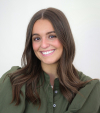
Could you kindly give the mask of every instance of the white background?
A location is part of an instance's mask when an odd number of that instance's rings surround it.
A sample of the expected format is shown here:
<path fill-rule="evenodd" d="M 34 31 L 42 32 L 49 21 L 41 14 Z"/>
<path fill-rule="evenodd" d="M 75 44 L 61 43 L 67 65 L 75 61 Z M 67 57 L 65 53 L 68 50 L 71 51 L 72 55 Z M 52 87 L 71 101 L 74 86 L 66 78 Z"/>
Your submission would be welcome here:
<path fill-rule="evenodd" d="M 80 71 L 81 71 L 85 74 L 93 78 L 100 78 L 100 43 L 100 0 L 0 0 L 0 77 L 13 66 L 21 66 L 21 58 L 24 48 L 25 39 L 27 26 L 30 20 L 34 13 L 41 9 L 50 7 L 54 7 L 59 9 L 64 12 L 70 24 L 75 41 L 76 45 L 76 54 L 74 62 L 75 67 Z"/>

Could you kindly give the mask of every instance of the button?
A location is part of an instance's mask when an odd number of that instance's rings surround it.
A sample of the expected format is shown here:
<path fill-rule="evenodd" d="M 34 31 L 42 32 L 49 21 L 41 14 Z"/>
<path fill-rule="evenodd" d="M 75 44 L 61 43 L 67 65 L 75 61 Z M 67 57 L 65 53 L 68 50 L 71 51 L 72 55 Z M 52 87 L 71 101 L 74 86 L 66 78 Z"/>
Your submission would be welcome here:
<path fill-rule="evenodd" d="M 55 93 L 58 93 L 57 89 L 56 91 L 55 89 Z"/>
<path fill-rule="evenodd" d="M 53 107 L 56 107 L 56 104 L 53 104 Z"/>

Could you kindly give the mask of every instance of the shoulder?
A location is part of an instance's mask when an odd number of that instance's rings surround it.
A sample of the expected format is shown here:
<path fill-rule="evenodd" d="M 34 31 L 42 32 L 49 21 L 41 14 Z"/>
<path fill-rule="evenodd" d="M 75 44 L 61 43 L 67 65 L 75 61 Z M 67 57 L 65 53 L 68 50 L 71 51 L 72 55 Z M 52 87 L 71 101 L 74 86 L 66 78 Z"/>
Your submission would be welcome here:
<path fill-rule="evenodd" d="M 89 83 L 86 84 L 85 87 L 81 88 L 81 90 L 83 90 L 84 92 L 88 92 L 91 89 L 90 93 L 92 95 L 92 94 L 98 95 L 98 97 L 100 97 L 99 95 L 100 95 L 100 79 L 92 79 L 91 77 L 87 76 L 87 75 L 83 74 L 83 72 L 78 72 L 78 76 L 79 76 L 79 78 L 81 81 L 88 81 L 88 80 L 91 80 Z M 98 95 L 99 94 L 99 95 Z"/>
<path fill-rule="evenodd" d="M 11 69 L 4 73 L 0 79 L 0 97 L 4 97 L 4 94 L 6 97 L 9 93 L 11 96 L 12 90 L 12 86 L 10 80 L 9 73 L 13 73 L 14 72 L 21 67 L 17 66 L 13 66 Z M 0 103 L 1 101 L 3 99 L 0 99 Z"/>
<path fill-rule="evenodd" d="M 4 80 L 7 75 L 7 79 L 8 78 L 8 74 L 11 73 L 12 73 L 18 70 L 19 69 L 21 69 L 21 67 L 17 66 L 12 66 L 11 69 L 10 69 L 6 72 L 4 73 L 0 79 L 0 83 Z"/>
<path fill-rule="evenodd" d="M 83 81 L 91 80 L 92 78 L 84 74 L 83 72 L 79 71 L 78 70 L 78 75 L 80 80 Z"/>
<path fill-rule="evenodd" d="M 5 89 L 7 89 L 8 86 L 9 88 L 9 84 L 11 87 L 10 76 L 9 78 L 9 73 L 13 73 L 19 69 L 21 68 L 18 66 L 14 66 L 12 67 L 11 68 L 11 69 L 4 73 L 0 79 L 0 92 Z"/>
<path fill-rule="evenodd" d="M 100 90 L 100 79 L 93 79 L 90 77 L 86 75 L 82 72 L 78 71 L 78 75 L 80 80 L 83 81 L 85 81 L 92 80 L 86 85 L 87 87 L 87 85 L 95 88 L 96 87 L 98 87 Z"/>

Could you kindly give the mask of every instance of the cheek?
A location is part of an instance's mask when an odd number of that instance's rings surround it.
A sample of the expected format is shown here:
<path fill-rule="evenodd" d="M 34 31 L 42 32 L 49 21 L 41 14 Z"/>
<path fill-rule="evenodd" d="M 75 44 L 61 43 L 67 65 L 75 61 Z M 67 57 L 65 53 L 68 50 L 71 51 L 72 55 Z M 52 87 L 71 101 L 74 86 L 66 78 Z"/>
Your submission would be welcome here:
<path fill-rule="evenodd" d="M 39 49 L 39 45 L 35 43 L 32 43 L 33 50 L 36 51 Z"/>
<path fill-rule="evenodd" d="M 54 43 L 54 45 L 58 48 L 62 49 L 63 47 L 59 40 L 56 40 Z"/>

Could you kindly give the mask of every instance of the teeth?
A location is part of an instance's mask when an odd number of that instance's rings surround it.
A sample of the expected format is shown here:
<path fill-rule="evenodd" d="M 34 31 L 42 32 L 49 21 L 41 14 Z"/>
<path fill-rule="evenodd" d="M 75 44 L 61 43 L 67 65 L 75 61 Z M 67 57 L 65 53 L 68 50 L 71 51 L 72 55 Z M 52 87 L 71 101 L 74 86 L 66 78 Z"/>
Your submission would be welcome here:
<path fill-rule="evenodd" d="M 53 52 L 54 50 L 46 52 L 41 52 L 46 55 L 47 54 L 49 54 Z"/>

